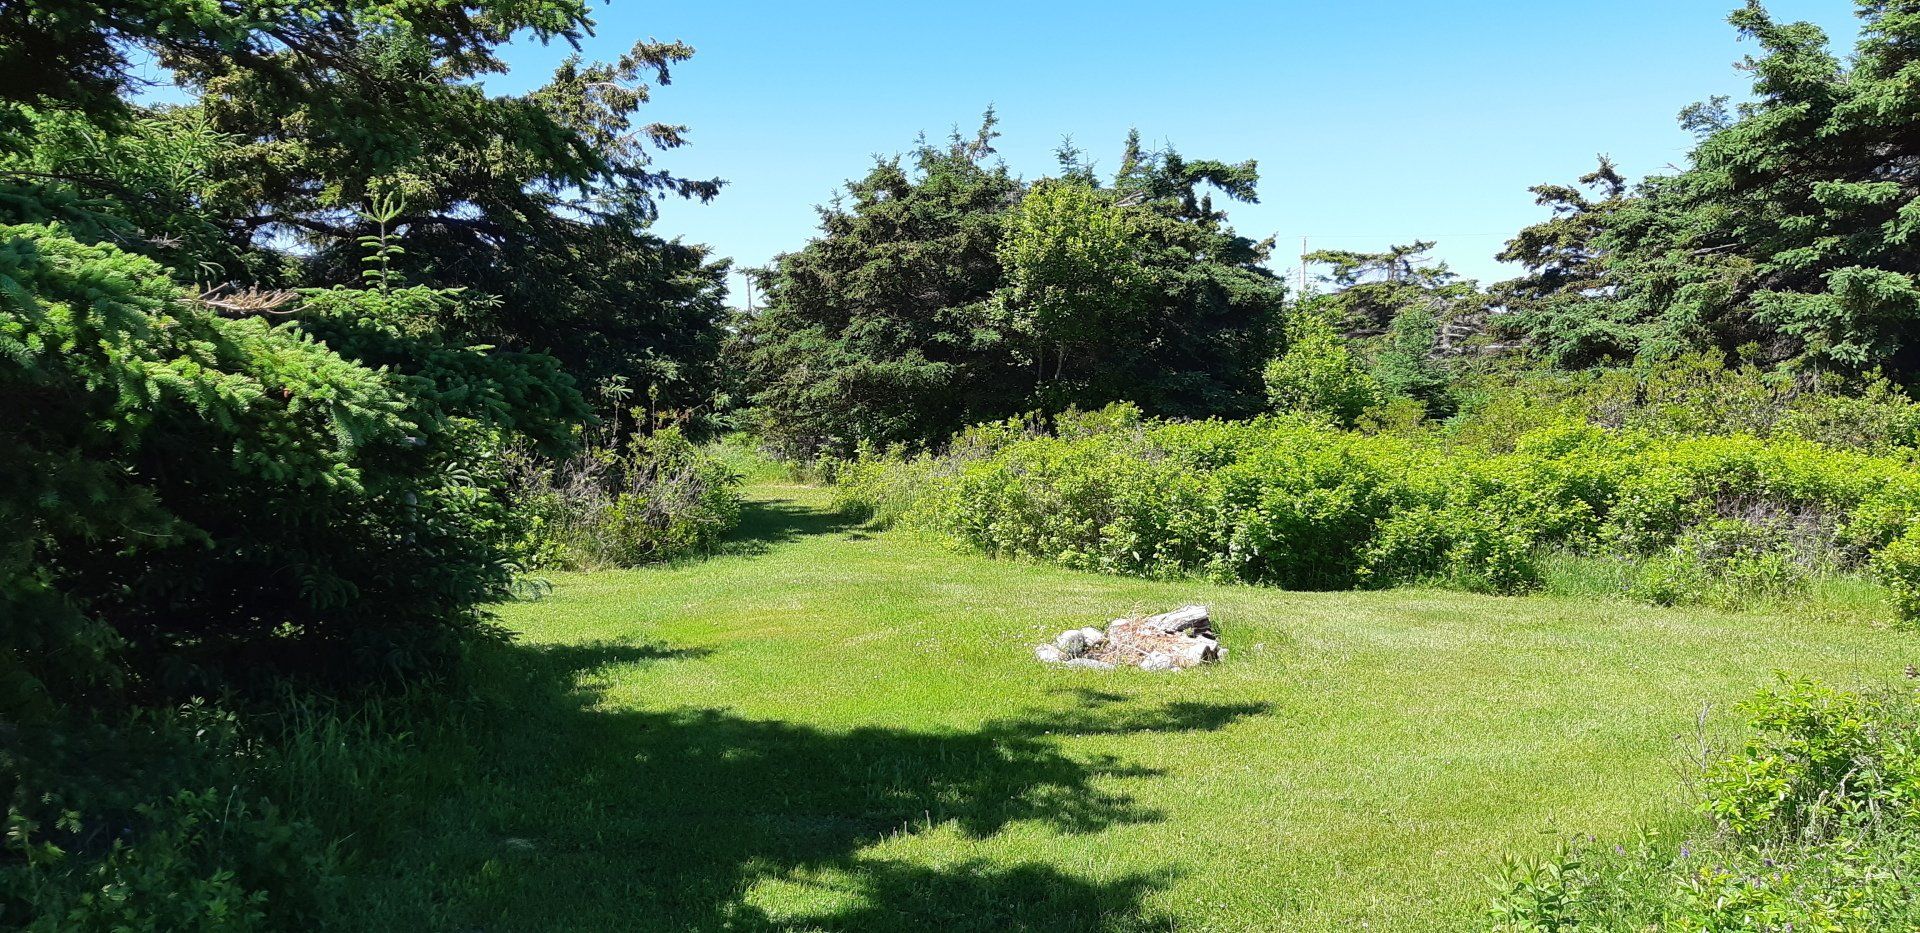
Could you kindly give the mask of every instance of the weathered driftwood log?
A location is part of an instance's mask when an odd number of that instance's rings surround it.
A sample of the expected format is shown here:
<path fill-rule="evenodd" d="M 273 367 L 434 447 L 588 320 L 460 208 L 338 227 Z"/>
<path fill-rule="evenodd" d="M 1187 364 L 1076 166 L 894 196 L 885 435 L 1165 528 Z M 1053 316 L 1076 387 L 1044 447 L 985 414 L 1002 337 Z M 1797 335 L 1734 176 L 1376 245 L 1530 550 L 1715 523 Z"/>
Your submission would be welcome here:
<path fill-rule="evenodd" d="M 1172 634 L 1189 631 L 1199 635 L 1211 635 L 1212 631 L 1207 608 L 1203 606 L 1189 606 L 1177 610 L 1148 617 L 1144 621 L 1146 625 L 1154 630 L 1168 634 Z"/>

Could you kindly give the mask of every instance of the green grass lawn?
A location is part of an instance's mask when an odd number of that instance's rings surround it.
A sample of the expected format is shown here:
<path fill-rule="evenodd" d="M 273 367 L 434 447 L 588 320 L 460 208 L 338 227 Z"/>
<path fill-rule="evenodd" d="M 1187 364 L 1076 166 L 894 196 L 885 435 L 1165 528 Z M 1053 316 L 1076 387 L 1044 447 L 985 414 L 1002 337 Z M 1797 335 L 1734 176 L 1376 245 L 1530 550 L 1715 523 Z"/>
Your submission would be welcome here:
<path fill-rule="evenodd" d="M 430 807 L 391 858 L 363 868 L 357 886 L 370 926 L 494 930 L 1415 930 L 1471 928 L 1501 853 L 1542 854 L 1573 833 L 1627 834 L 1639 823 L 1678 826 L 1687 757 L 1698 756 L 1702 731 L 1721 736 L 1737 715 L 1729 708 L 1786 668 L 1852 685 L 1893 679 L 1915 655 L 1910 638 L 1862 623 L 1656 609 L 1595 599 L 1485 597 L 1423 590 L 1325 594 L 1103 577 L 955 554 L 901 533 L 865 533 L 832 517 L 818 489 L 759 486 L 733 554 L 685 566 L 560 578 L 550 598 L 501 610 L 521 644 L 493 662 L 521 697 L 514 715 L 476 741 L 448 798 Z M 1037 664 L 1030 648 L 1061 629 L 1194 602 L 1210 605 L 1232 655 L 1216 668 L 1179 674 L 1073 672 Z"/>

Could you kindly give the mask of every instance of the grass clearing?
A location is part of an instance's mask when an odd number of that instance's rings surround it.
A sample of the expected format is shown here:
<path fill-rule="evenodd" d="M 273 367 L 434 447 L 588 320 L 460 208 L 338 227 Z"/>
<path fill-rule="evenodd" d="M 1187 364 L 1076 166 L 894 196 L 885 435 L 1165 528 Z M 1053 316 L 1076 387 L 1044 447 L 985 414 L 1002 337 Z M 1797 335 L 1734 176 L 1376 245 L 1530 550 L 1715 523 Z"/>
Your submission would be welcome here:
<path fill-rule="evenodd" d="M 1850 685 L 1892 680 L 1915 655 L 1910 637 L 1855 621 L 1660 609 L 1590 598 L 1497 598 L 1427 590 L 1319 593 L 1106 577 L 956 554 L 898 532 L 862 532 L 829 513 L 824 489 L 759 485 L 732 554 L 676 567 L 557 577 L 552 597 L 502 609 L 520 643 L 484 660 L 490 680 L 515 697 L 513 714 L 458 752 L 467 771 L 417 832 L 356 875 L 369 927 L 438 929 L 1129 930 L 1429 930 L 1472 926 L 1501 852 L 1543 853 L 1572 833 L 1624 834 L 1638 823 L 1677 825 L 1684 760 L 1708 734 L 1734 722 L 1730 709 L 1784 668 Z M 1178 675 L 1054 670 L 1034 662 L 1029 648 L 1065 627 L 1194 602 L 1212 605 L 1231 657 L 1217 668 Z"/>

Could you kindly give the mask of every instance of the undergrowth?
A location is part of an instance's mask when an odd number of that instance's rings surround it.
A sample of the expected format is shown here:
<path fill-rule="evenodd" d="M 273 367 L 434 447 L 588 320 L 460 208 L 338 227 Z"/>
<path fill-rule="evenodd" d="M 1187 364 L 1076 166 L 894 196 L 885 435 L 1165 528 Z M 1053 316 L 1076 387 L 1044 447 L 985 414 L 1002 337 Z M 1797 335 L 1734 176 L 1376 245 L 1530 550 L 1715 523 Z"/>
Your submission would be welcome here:
<path fill-rule="evenodd" d="M 1783 674 L 1779 683 L 1747 704 L 1747 737 L 1741 745 L 1708 764 L 1699 776 L 1697 820 L 1683 838 L 1647 831 L 1626 842 L 1578 841 L 1545 860 L 1506 860 L 1494 882 L 1490 928 L 1501 933 L 1637 930 L 1703 931 L 1908 931 L 1920 924 L 1920 741 L 1920 706 L 1912 689 L 1874 693 L 1847 692 Z"/>
<path fill-rule="evenodd" d="M 1529 430 L 1504 451 L 1465 445 L 1440 432 L 1376 435 L 1286 416 L 1246 422 L 1155 422 L 1122 412 L 1066 420 L 1049 432 L 1019 420 L 972 429 L 939 454 L 863 453 L 832 472 L 843 510 L 880 524 L 911 523 L 986 553 L 1055 563 L 1078 569 L 1156 577 L 1196 576 L 1301 589 L 1342 589 L 1421 584 L 1507 594 L 1537 590 L 1561 556 L 1609 561 L 1618 569 L 1617 594 L 1650 603 L 1739 609 L 1803 598 L 1837 577 L 1878 579 L 1893 596 L 1893 615 L 1911 623 L 1919 610 L 1920 550 L 1908 530 L 1920 512 L 1920 473 L 1906 457 L 1872 455 L 1789 437 L 1666 435 L 1564 422 Z"/>

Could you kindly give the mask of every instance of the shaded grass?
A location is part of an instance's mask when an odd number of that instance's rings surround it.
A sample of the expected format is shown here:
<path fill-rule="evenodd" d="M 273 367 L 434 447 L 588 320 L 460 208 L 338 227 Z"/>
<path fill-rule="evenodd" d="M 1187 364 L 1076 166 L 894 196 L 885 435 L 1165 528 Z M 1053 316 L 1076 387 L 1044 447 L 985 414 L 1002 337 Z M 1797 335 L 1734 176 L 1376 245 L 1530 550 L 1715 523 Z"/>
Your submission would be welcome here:
<path fill-rule="evenodd" d="M 824 491 L 762 485 L 727 556 L 694 565 L 560 577 L 552 598 L 502 608 L 520 643 L 481 659 L 508 712 L 474 737 L 465 781 L 406 842 L 366 864 L 355 885 L 368 929 L 1102 930 L 1417 930 L 1471 927 L 1501 852 L 1543 853 L 1572 831 L 1617 835 L 1678 813 L 1680 768 L 1704 706 L 1709 735 L 1735 718 L 1722 711 L 1786 668 L 1847 684 L 1890 679 L 1914 656 L 1909 638 L 1857 622 L 1648 608 L 1588 598 L 1497 598 L 1424 590 L 1317 594 L 1097 576 L 955 554 L 898 533 L 866 534 L 829 513 Z M 1071 672 L 1034 663 L 1029 647 L 1065 627 L 1195 601 L 1211 604 L 1233 655 L 1217 668 L 1177 675 Z"/>

